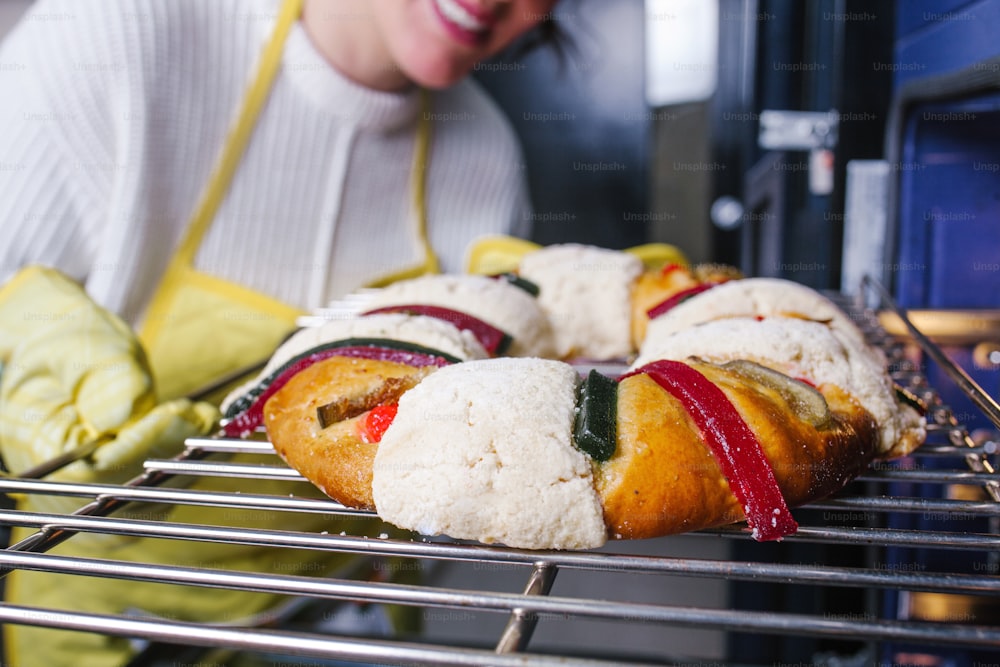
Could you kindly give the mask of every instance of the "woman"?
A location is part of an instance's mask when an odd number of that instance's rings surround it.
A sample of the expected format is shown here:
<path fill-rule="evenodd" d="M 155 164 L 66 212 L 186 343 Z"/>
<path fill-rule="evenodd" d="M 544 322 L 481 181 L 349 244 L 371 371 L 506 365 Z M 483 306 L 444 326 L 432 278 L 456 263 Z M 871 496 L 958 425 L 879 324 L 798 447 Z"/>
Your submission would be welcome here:
<path fill-rule="evenodd" d="M 139 464 L 146 453 L 177 449 L 181 435 L 207 432 L 215 413 L 184 398 L 207 382 L 266 357 L 301 313 L 355 288 L 425 271 L 459 269 L 466 244 L 482 234 L 523 232 L 527 205 L 521 159 L 513 134 L 493 105 L 465 76 L 477 65 L 547 18 L 556 0 L 39 0 L 0 50 L 0 128 L 0 221 L 0 280 L 13 278 L 0 293 L 0 450 L 15 474 L 77 445 L 99 443 L 95 460 L 108 451 Z M 102 582 L 18 572 L 8 578 L 8 597 L 29 604 L 119 613 L 127 609 L 191 620 L 233 619 L 259 610 L 238 594 L 207 590 L 197 601 L 186 591 Z M 127 641 L 13 626 L 7 630 L 10 663 L 105 665 L 121 665 L 131 651 Z M 259 570 L 274 567 L 250 547 L 180 543 L 174 548 L 133 540 L 92 543 L 75 537 L 59 553 Z M 53 477 L 118 482 L 136 471 L 114 460 L 99 470 L 82 462 Z M 71 511 L 74 501 L 28 498 L 23 509 Z M 166 519 L 188 523 L 207 521 L 204 509 L 180 507 Z M 283 571 L 319 572 L 304 554 L 289 554 Z M 33 263 L 56 268 L 60 273 L 21 271 Z M 99 400 L 77 389 L 87 383 L 100 387 Z M 76 294 L 62 273 L 83 284 L 88 295 Z M 265 529 L 269 522 L 255 515 L 248 525 Z M 82 311 L 91 327 L 75 326 Z M 295 528 L 318 530 L 313 519 Z"/>

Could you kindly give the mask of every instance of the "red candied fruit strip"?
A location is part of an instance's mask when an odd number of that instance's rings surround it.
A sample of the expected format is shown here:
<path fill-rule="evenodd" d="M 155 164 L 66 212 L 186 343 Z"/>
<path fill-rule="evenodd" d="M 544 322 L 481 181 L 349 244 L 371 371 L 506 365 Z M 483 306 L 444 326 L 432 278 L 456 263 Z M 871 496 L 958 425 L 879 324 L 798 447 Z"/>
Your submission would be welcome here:
<path fill-rule="evenodd" d="M 408 350 L 373 346 L 347 346 L 322 350 L 303 357 L 289 366 L 276 377 L 248 408 L 223 426 L 222 430 L 226 437 L 244 437 L 256 430 L 263 422 L 263 408 L 268 399 L 283 387 L 296 375 L 317 362 L 336 356 L 404 363 L 415 367 L 449 365 L 451 362 L 441 357 Z"/>
<path fill-rule="evenodd" d="M 702 283 L 692 287 L 681 291 L 669 297 L 655 306 L 647 310 L 647 315 L 651 320 L 667 312 L 689 298 L 715 287 L 718 283 Z"/>
<path fill-rule="evenodd" d="M 377 406 L 368 412 L 364 419 L 359 421 L 359 434 L 363 442 L 370 443 L 379 443 L 384 433 L 392 423 L 396 416 L 398 411 L 398 404 L 389 404 Z"/>
<path fill-rule="evenodd" d="M 387 313 L 405 313 L 415 315 L 421 315 L 449 322 L 459 329 L 470 332 L 491 356 L 497 356 L 505 353 L 511 342 L 510 335 L 486 322 L 466 313 L 439 306 L 420 304 L 406 304 L 402 305 L 388 306 L 365 311 L 364 315 Z"/>
<path fill-rule="evenodd" d="M 657 360 L 625 375 L 620 379 L 639 374 L 646 374 L 664 389 L 680 401 L 695 422 L 743 509 L 756 541 L 771 541 L 795 533 L 798 527 L 787 506 L 775 479 L 773 470 L 755 435 L 723 392 L 703 375 L 686 364 L 670 360 Z"/>

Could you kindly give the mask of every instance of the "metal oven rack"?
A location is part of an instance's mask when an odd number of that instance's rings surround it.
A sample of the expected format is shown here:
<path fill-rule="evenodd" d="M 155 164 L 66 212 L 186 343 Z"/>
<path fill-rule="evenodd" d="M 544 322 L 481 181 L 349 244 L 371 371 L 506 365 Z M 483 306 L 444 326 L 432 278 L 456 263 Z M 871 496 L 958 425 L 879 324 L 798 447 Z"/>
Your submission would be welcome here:
<path fill-rule="evenodd" d="M 918 333 L 906 340 L 884 334 L 875 312 L 847 302 L 844 306 L 888 354 L 896 381 L 928 403 L 929 440 L 914 456 L 875 466 L 838 496 L 795 511 L 802 528 L 780 544 L 759 545 L 738 525 L 677 538 L 695 542 L 693 555 L 661 555 L 656 549 L 675 538 L 664 538 L 642 554 L 619 542 L 594 552 L 534 552 L 436 539 L 244 529 L 225 525 L 189 525 L 116 517 L 115 510 L 138 501 L 285 513 L 322 513 L 357 517 L 360 513 L 330 501 L 304 497 L 255 495 L 251 489 L 262 479 L 306 482 L 275 457 L 270 465 L 243 466 L 228 459 L 234 453 L 274 454 L 267 443 L 209 438 L 190 440 L 182 454 L 170 460 L 148 460 L 142 476 L 122 486 L 62 483 L 28 479 L 1 479 L 0 491 L 10 494 L 70 495 L 87 504 L 70 517 L 0 510 L 0 525 L 36 528 L 34 535 L 0 552 L 1 571 L 24 568 L 92 580 L 95 587 L 107 578 L 289 595 L 294 605 L 327 607 L 380 602 L 416 609 L 426 618 L 453 619 L 453 635 L 375 636 L 282 623 L 213 625 L 129 616 L 103 616 L 0 604 L 0 623 L 25 624 L 141 639 L 160 649 L 200 647 L 373 664 L 410 665 L 593 665 L 711 663 L 745 664 L 745 656 L 723 653 L 677 655 L 669 649 L 644 649 L 609 643 L 606 638 L 635 625 L 684 632 L 715 631 L 724 636 L 749 636 L 766 644 L 806 637 L 860 661 L 828 664 L 900 664 L 899 655 L 972 655 L 980 665 L 1000 662 L 1000 623 L 988 612 L 1000 606 L 1000 477 L 994 471 L 997 435 L 975 438 L 926 383 L 913 356 L 914 342 L 934 354 L 935 346 Z M 360 577 L 320 577 L 276 572 L 270 574 L 60 556 L 46 552 L 81 533 L 109 533 L 167 540 L 238 543 L 273 550 L 318 550 L 392 559 L 428 574 L 421 582 L 405 583 Z M 854 605 L 760 611 L 737 596 L 718 604 L 682 604 L 610 594 L 595 583 L 608 576 L 638 580 L 652 588 L 693 581 L 765 586 L 769 596 L 785 600 L 799 595 L 849 601 Z M 168 486 L 162 483 L 194 476 L 227 477 L 246 481 L 245 493 L 212 493 Z M 903 602 L 922 596 L 972 602 L 963 615 L 929 617 L 911 613 Z M 891 517 L 949 517 L 976 530 L 896 527 Z M 837 548 L 854 554 L 849 562 L 803 560 L 794 549 L 804 546 Z M 474 586 L 452 587 L 434 576 L 435 566 L 473 568 Z M 607 631 L 576 634 L 572 647 L 545 641 L 577 623 Z M 471 618 L 489 617 L 497 631 L 486 639 L 470 640 Z M 934 570 L 909 560 L 890 560 L 893 552 L 909 558 L 916 552 L 936 554 Z M 561 591 L 559 579 L 570 575 L 596 584 Z M 1000 410 L 986 394 L 975 398 L 996 424 Z M 942 490 L 938 497 L 898 492 L 917 485 Z M 699 544 L 715 555 L 722 544 L 723 557 L 699 555 Z M 490 579 L 502 571 L 502 584 Z"/>

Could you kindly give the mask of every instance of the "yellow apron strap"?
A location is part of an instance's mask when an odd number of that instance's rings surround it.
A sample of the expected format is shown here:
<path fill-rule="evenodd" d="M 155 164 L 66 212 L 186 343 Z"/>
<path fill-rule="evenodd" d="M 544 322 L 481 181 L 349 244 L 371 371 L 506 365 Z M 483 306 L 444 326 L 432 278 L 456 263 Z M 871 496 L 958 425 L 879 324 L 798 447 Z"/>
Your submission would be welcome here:
<path fill-rule="evenodd" d="M 430 120 L 430 93 L 425 88 L 421 92 L 421 111 L 417 129 L 416 140 L 411 168 L 412 215 L 415 227 L 414 231 L 423 250 L 424 259 L 422 264 L 386 275 L 368 283 L 367 287 L 383 287 L 394 282 L 427 274 L 440 273 L 441 269 L 439 261 L 430 241 L 426 194 L 427 190 L 426 184 L 430 155 L 432 132 Z"/>
<path fill-rule="evenodd" d="M 413 193 L 413 203 L 416 220 L 418 237 L 424 249 L 425 261 L 425 267 L 428 273 L 440 273 L 440 265 L 429 239 L 428 219 L 426 195 L 426 185 L 431 139 L 430 108 L 430 94 L 425 88 L 421 93 L 421 114 L 418 124 L 415 151 L 412 168 L 412 177 L 411 189 Z"/>
<path fill-rule="evenodd" d="M 246 94 L 234 127 L 231 129 L 219 161 L 181 242 L 171 261 L 161 282 L 161 286 L 150 305 L 140 335 L 145 345 L 155 340 L 168 320 L 168 313 L 178 281 L 173 279 L 191 265 L 203 239 L 224 199 L 247 146 L 260 113 L 266 101 L 280 66 L 287 36 L 301 14 L 303 0 L 283 0 L 275 28 L 263 51 L 256 76 Z"/>

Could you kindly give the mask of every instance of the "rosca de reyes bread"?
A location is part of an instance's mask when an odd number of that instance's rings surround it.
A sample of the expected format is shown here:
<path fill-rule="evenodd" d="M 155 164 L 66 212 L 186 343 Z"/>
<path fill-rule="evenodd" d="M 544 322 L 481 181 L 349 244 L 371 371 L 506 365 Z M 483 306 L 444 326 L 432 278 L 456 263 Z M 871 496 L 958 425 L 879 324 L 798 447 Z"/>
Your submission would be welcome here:
<path fill-rule="evenodd" d="M 297 374 L 267 402 L 264 408 L 263 421 L 278 455 L 330 497 L 350 507 L 375 509 L 371 491 L 371 472 L 378 441 L 393 415 L 394 406 L 403 393 L 415 386 L 437 367 L 432 363 L 418 366 L 403 362 L 334 356 L 316 363 Z"/>
<path fill-rule="evenodd" d="M 366 303 L 362 312 L 366 314 L 384 312 L 429 313 L 459 326 L 463 318 L 474 318 L 492 327 L 502 334 L 496 346 L 487 344 L 487 351 L 494 355 L 552 357 L 555 353 L 555 343 L 551 323 L 544 313 L 537 297 L 537 287 L 531 283 L 519 280 L 510 273 L 494 277 L 471 275 L 429 275 L 395 283 L 374 292 Z"/>
<path fill-rule="evenodd" d="M 806 286 L 789 280 L 774 278 L 745 278 L 737 280 L 708 280 L 700 283 L 698 289 L 688 293 L 689 298 L 677 299 L 661 306 L 660 311 L 648 326 L 648 331 L 639 341 L 639 347 L 648 340 L 653 343 L 679 331 L 713 320 L 735 317 L 788 317 L 825 323 L 834 331 L 855 341 L 856 346 L 881 364 L 885 362 L 881 351 L 867 344 L 860 329 L 833 301 L 819 292 Z"/>
<path fill-rule="evenodd" d="M 389 341 L 399 344 L 408 344 L 434 350 L 463 360 L 486 357 L 487 353 L 473 334 L 436 318 L 412 316 L 404 313 L 388 313 L 361 318 L 333 319 L 320 326 L 300 329 L 277 348 L 263 368 L 255 377 L 229 393 L 220 406 L 224 416 L 230 420 L 243 413 L 266 390 L 275 388 L 275 380 L 295 361 L 317 353 L 327 346 L 344 341 Z M 230 431 L 239 434 L 237 425 L 231 425 Z M 340 347 L 350 347 L 345 343 Z"/>
<path fill-rule="evenodd" d="M 245 436 L 265 426 L 277 453 L 330 497 L 352 507 L 371 508 L 371 468 L 377 442 L 399 397 L 436 369 L 446 365 L 488 356 L 473 335 L 439 319 L 393 312 L 347 320 L 334 320 L 321 327 L 302 329 L 281 346 L 257 378 L 231 394 L 223 404 L 225 419 L 222 432 L 231 436 Z"/>
<path fill-rule="evenodd" d="M 647 328 L 650 322 L 692 297 L 716 286 L 741 278 L 740 272 L 734 268 L 723 265 L 709 264 L 688 266 L 683 264 L 668 264 L 659 268 L 645 270 L 635 283 L 632 294 L 632 311 L 631 315 L 632 345 L 635 350 L 639 349 L 647 336 Z"/>
<path fill-rule="evenodd" d="M 555 357 L 563 359 L 626 359 L 636 351 L 645 337 L 645 329 L 652 313 L 704 288 L 738 277 L 740 272 L 731 267 L 672 263 L 648 267 L 637 253 L 572 243 L 550 245 L 523 255 L 516 269 L 517 274 L 537 286 L 539 305 L 552 323 L 555 340 Z"/>
<path fill-rule="evenodd" d="M 651 243 L 620 250 L 579 243 L 559 243 L 543 246 L 510 237 L 486 237 L 469 246 L 467 268 L 477 275 L 516 275 L 534 287 L 538 305 L 551 324 L 554 350 L 538 356 L 580 360 L 626 360 L 637 351 L 645 337 L 645 329 L 651 318 L 697 292 L 743 276 L 735 267 L 716 264 L 690 264 L 678 247 L 660 243 Z"/>
<path fill-rule="evenodd" d="M 691 298 L 653 320 L 633 367 L 638 367 L 658 359 L 683 359 L 695 357 L 718 362 L 740 359 L 752 361 L 817 386 L 831 384 L 843 389 L 878 422 L 878 452 L 880 456 L 902 456 L 916 448 L 925 438 L 923 419 L 914 408 L 900 401 L 887 371 L 885 356 L 865 342 L 863 334 L 853 322 L 826 297 L 804 286 L 778 279 L 744 279 L 720 285 Z"/>
<path fill-rule="evenodd" d="M 907 454 L 923 440 L 923 417 L 897 399 L 882 357 L 834 304 L 814 290 L 784 281 L 742 279 L 728 267 L 663 266 L 651 271 L 621 258 L 622 252 L 566 245 L 530 252 L 520 259 L 516 281 L 478 276 L 443 276 L 407 281 L 382 292 L 357 317 L 301 331 L 284 345 L 257 379 L 235 392 L 228 403 L 226 433 L 239 436 L 263 425 L 278 454 L 326 494 L 348 506 L 373 509 L 386 521 L 420 533 L 535 549 L 593 548 L 608 540 L 645 538 L 746 521 L 757 540 L 779 539 L 797 528 L 789 509 L 838 491 L 875 459 Z M 634 362 L 613 378 L 565 361 L 599 351 L 617 359 L 623 352 Z M 564 275 L 573 265 L 602 285 L 585 291 L 583 278 Z M 582 302 L 601 317 L 570 317 Z M 551 252 L 559 268 L 532 266 Z M 549 303 L 542 300 L 546 290 L 559 292 Z M 587 340 L 602 340 L 600 347 L 582 348 Z M 635 322 L 642 319 L 642 336 L 637 341 Z M 616 332 L 605 340 L 596 330 Z"/>
<path fill-rule="evenodd" d="M 583 357 L 593 359 L 626 358 L 633 350 L 631 331 L 631 301 L 635 282 L 643 272 L 643 265 L 640 259 L 628 253 L 579 244 L 558 244 L 524 255 L 518 268 L 518 274 L 538 286 L 538 301 L 545 314 L 554 324 L 556 356 L 563 359 Z"/>
<path fill-rule="evenodd" d="M 707 431 L 693 420 L 690 404 L 663 389 L 650 374 L 640 372 L 619 382 L 617 451 L 609 460 L 596 466 L 596 482 L 610 533 L 617 538 L 646 538 L 733 523 L 747 519 L 757 538 L 769 540 L 795 530 L 785 508 L 797 506 L 838 491 L 868 466 L 875 455 L 875 421 L 843 392 L 831 385 L 819 392 L 785 376 L 762 382 L 759 369 L 740 364 L 716 365 L 691 360 L 681 367 L 699 374 L 720 391 L 724 398 L 691 386 L 688 400 L 705 401 L 724 431 L 734 425 L 715 402 L 729 402 L 763 454 L 781 495 L 765 499 L 743 498 L 706 443 Z M 770 488 L 764 474 L 751 473 L 745 483 L 751 496 Z M 748 464 L 739 460 L 734 464 L 748 474 Z"/>
<path fill-rule="evenodd" d="M 515 277 L 495 278 L 471 276 L 428 276 L 398 283 L 376 293 L 360 316 L 333 319 L 320 326 L 301 329 L 280 346 L 258 376 L 230 394 L 223 404 L 225 434 L 242 437 L 264 426 L 278 454 L 329 496 L 348 506 L 372 509 L 371 469 L 377 441 L 392 416 L 399 397 L 439 367 L 505 353 L 542 354 L 552 351 L 552 337 L 548 322 L 537 305 L 531 287 L 520 284 Z M 511 333 L 498 327 L 503 322 Z"/>
<path fill-rule="evenodd" d="M 374 462 L 373 491 L 378 514 L 392 524 L 421 532 L 529 548 L 586 548 L 600 546 L 609 538 L 644 538 L 742 521 L 750 506 L 752 528 L 762 540 L 782 536 L 795 526 L 786 508 L 838 490 L 868 464 L 874 455 L 873 420 L 838 391 L 818 415 L 795 407 L 780 389 L 760 383 L 736 369 L 700 363 L 655 367 L 611 384 L 604 395 L 580 378 L 574 367 L 558 361 L 534 359 L 491 359 L 452 366 L 435 373 L 400 399 L 398 413 L 381 440 Z M 742 449 L 727 468 L 704 442 L 710 438 L 690 415 L 692 399 L 720 420 L 718 435 L 731 452 Z M 650 378 L 675 373 L 683 368 L 682 383 L 697 373 L 718 395 L 695 387 L 692 398 L 677 398 Z M 754 433 L 766 462 L 752 462 L 747 441 L 736 442 L 735 425 L 723 407 L 744 420 L 743 434 Z M 601 419 L 596 413 L 616 414 L 611 431 L 582 434 L 579 419 Z M 734 470 L 751 476 L 741 492 L 727 475 Z M 593 402 L 585 408 L 579 404 L 581 384 Z M 580 438 L 596 439 L 595 448 L 581 448 Z M 771 472 L 775 481 L 762 480 L 757 468 Z"/>
<path fill-rule="evenodd" d="M 380 443 L 374 463 L 373 493 L 377 510 L 390 523 L 426 534 L 446 534 L 455 538 L 504 543 L 515 547 L 586 548 L 604 543 L 606 532 L 589 458 L 571 444 L 578 374 L 571 365 L 553 360 L 501 358 L 482 364 L 449 366 L 442 381 L 424 383 L 401 398 L 396 419 Z"/>

